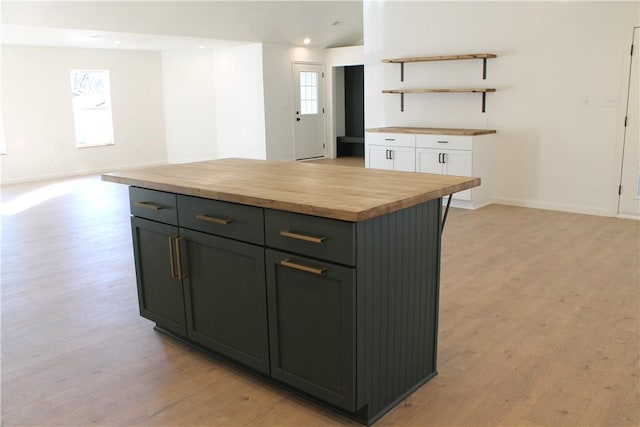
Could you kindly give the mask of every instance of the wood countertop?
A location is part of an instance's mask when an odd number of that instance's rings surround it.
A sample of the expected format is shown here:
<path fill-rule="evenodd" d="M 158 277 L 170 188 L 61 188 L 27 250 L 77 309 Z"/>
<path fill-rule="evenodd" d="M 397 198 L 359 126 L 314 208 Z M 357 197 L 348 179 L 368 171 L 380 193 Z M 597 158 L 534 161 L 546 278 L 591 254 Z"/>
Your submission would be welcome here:
<path fill-rule="evenodd" d="M 208 161 L 146 168 L 103 174 L 102 180 L 163 191 L 317 216 L 353 222 L 362 221 L 480 185 L 480 178 L 392 171 L 301 162 L 270 161 L 231 158 Z"/>
<path fill-rule="evenodd" d="M 382 127 L 380 128 L 375 128 L 365 129 L 369 132 L 405 133 L 410 134 L 427 134 L 448 135 L 471 136 L 490 134 L 496 133 L 496 130 L 486 129 L 469 129 L 447 128 L 435 128 L 413 127 Z"/>

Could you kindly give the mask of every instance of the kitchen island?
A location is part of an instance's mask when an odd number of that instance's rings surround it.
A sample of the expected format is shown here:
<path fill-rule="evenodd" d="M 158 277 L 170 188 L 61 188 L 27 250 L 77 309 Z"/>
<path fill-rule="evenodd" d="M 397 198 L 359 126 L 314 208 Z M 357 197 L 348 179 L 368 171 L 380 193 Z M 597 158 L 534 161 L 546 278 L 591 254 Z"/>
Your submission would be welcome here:
<path fill-rule="evenodd" d="M 478 178 L 395 172 L 298 162 L 280 162 L 240 159 L 221 160 L 147 168 L 103 175 L 103 180 L 130 185 L 133 239 L 140 314 L 156 323 L 157 329 L 234 363 L 273 382 L 365 424 L 371 424 L 436 374 L 436 367 L 442 197 L 480 185 Z"/>

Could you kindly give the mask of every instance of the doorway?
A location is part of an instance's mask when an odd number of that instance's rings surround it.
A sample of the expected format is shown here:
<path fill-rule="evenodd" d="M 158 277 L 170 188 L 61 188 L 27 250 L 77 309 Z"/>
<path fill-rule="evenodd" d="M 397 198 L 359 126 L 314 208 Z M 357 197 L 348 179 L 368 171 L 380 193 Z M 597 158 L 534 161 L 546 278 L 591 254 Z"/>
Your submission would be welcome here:
<path fill-rule="evenodd" d="M 632 54 L 629 75 L 628 91 L 622 163 L 619 191 L 618 216 L 640 219 L 640 128 L 639 123 L 640 112 L 639 108 L 640 74 L 639 70 L 640 28 L 635 26 L 633 34 Z"/>
<path fill-rule="evenodd" d="M 351 66 L 336 67 L 334 81 L 336 98 L 335 113 L 335 127 L 337 139 L 336 144 L 336 157 L 364 157 L 364 65 L 353 65 Z"/>
<path fill-rule="evenodd" d="M 325 155 L 324 132 L 325 127 L 324 112 L 324 73 L 322 64 L 312 63 L 294 62 L 294 97 L 295 119 L 295 160 L 300 160 L 321 157 Z"/>

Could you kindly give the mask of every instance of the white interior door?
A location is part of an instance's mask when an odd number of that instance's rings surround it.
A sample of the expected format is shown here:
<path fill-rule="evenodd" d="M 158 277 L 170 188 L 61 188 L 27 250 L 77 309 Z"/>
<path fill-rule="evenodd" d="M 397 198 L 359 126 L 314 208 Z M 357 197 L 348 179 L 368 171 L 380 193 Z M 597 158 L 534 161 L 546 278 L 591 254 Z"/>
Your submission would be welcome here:
<path fill-rule="evenodd" d="M 622 171 L 621 175 L 618 214 L 626 216 L 640 217 L 640 127 L 638 122 L 640 121 L 639 100 L 640 83 L 639 62 L 638 58 L 640 55 L 640 28 L 636 27 L 634 31 L 633 45 L 634 49 L 631 61 L 627 107 L 626 117 L 627 123 L 625 130 Z"/>
<path fill-rule="evenodd" d="M 295 111 L 295 156 L 297 160 L 319 157 L 323 157 L 325 149 L 324 138 L 325 121 L 324 116 L 324 73 L 322 64 L 294 63 Z"/>

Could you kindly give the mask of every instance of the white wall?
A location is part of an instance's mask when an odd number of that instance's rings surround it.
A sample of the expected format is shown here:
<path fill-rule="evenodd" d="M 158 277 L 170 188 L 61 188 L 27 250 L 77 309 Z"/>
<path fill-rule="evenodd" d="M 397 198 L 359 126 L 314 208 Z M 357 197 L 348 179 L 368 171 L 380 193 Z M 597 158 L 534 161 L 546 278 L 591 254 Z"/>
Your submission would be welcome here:
<path fill-rule="evenodd" d="M 160 54 L 146 52 L 12 46 L 2 45 L 2 110 L 7 154 L 1 157 L 2 171 L 2 182 L 6 183 L 161 163 L 166 162 L 166 154 Z M 105 69 L 110 71 L 110 79 L 115 145 L 76 149 L 70 88 L 70 69 Z"/>
<path fill-rule="evenodd" d="M 494 199 L 502 203 L 613 216 L 616 209 L 622 127 L 632 27 L 640 24 L 639 2 L 383 2 L 364 0 L 365 63 L 365 124 L 366 128 L 390 125 L 497 128 Z M 480 60 L 405 64 L 405 83 L 399 82 L 399 64 L 381 64 L 382 58 L 464 53 L 495 52 L 499 58 L 489 60 L 487 81 L 482 81 Z M 382 89 L 421 87 L 482 86 L 497 88 L 497 92 L 487 96 L 487 113 L 481 113 L 481 99 L 479 94 L 409 94 L 405 96 L 405 112 L 401 113 L 399 95 L 380 94 Z"/>
<path fill-rule="evenodd" d="M 344 93 L 344 66 L 360 65 L 364 65 L 364 46 L 349 46 L 351 47 L 333 48 L 326 50 L 326 60 L 327 78 L 326 83 L 329 90 L 327 90 L 327 103 L 328 108 L 327 115 L 327 157 L 336 157 L 337 149 L 337 136 L 344 136 L 345 128 Z"/>
<path fill-rule="evenodd" d="M 168 156 L 170 162 L 198 161 L 218 157 L 239 157 L 265 159 L 290 160 L 294 158 L 293 88 L 292 63 L 296 61 L 322 62 L 325 54 L 320 50 L 279 45 L 245 44 L 206 52 L 181 51 L 163 53 L 163 60 Z"/>
<path fill-rule="evenodd" d="M 264 109 L 266 129 L 267 160 L 295 160 L 295 145 L 294 123 L 295 125 L 293 74 L 293 62 L 296 61 L 324 63 L 324 50 L 281 45 L 263 44 L 264 97 Z M 325 104 L 326 100 L 327 85 L 325 80 Z"/>
<path fill-rule="evenodd" d="M 180 163 L 213 159 L 217 157 L 217 140 L 214 54 L 211 49 L 191 51 L 166 51 L 162 55 L 163 93 L 164 97 L 167 155 L 169 163 Z"/>
<path fill-rule="evenodd" d="M 262 45 L 257 43 L 216 50 L 214 54 L 216 87 L 216 120 L 219 157 L 238 157 L 260 159 L 266 159 L 267 155 L 265 131 L 264 92 L 262 66 L 263 62 Z"/>

